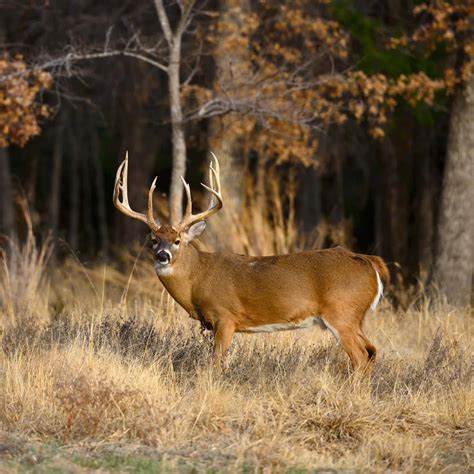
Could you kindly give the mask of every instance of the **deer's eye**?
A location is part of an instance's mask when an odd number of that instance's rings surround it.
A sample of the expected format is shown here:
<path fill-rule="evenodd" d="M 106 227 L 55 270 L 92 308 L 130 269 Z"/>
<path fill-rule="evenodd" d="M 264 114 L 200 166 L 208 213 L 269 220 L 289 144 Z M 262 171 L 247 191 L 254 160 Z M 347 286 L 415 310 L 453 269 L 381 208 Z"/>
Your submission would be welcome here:
<path fill-rule="evenodd" d="M 173 243 L 177 246 L 180 244 L 180 240 L 178 239 Z"/>

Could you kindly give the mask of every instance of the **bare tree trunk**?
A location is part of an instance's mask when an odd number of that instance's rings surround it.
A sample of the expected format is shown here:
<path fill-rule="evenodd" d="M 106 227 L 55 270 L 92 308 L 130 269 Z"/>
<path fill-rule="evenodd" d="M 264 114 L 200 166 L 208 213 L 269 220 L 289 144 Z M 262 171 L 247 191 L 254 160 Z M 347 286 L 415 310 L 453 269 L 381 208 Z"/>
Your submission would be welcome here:
<path fill-rule="evenodd" d="M 168 80 L 170 100 L 170 109 L 172 133 L 172 139 L 173 161 L 169 200 L 170 210 L 170 219 L 171 223 L 176 223 L 180 221 L 182 217 L 182 208 L 183 188 L 180 177 L 185 176 L 186 166 L 186 148 L 181 100 L 180 66 L 181 62 L 181 48 L 182 36 L 187 27 L 196 0 L 189 0 L 186 4 L 182 4 L 180 19 L 174 31 L 171 27 L 170 22 L 164 6 L 163 0 L 154 0 L 155 6 L 160 24 L 169 49 L 169 60 L 166 69 Z"/>
<path fill-rule="evenodd" d="M 474 74 L 464 90 L 459 90 L 456 94 L 451 113 L 447 152 L 447 159 L 443 178 L 442 193 L 438 222 L 437 235 L 437 247 L 435 264 L 434 281 L 438 288 L 450 303 L 461 307 L 469 305 L 471 297 L 474 251 L 474 214 L 473 210 L 474 198 L 473 173 L 474 135 Z"/>
<path fill-rule="evenodd" d="M 180 66 L 180 59 L 181 39 L 178 40 L 174 39 L 171 47 L 170 58 L 168 69 L 168 78 L 170 97 L 170 104 L 172 135 L 173 163 L 169 198 L 170 214 L 170 220 L 172 224 L 176 224 L 181 220 L 182 214 L 183 186 L 181 182 L 181 176 L 185 177 L 186 167 L 186 144 L 185 140 L 180 90 L 180 76 L 179 72 Z"/>
<path fill-rule="evenodd" d="M 14 232 L 14 209 L 12 185 L 11 175 L 9 163 L 9 154 L 7 148 L 0 148 L 0 224 L 0 232 L 7 235 L 12 235 Z"/>
<path fill-rule="evenodd" d="M 238 136 L 227 128 L 224 123 L 232 117 L 224 117 L 222 118 L 216 118 L 211 122 L 210 131 L 210 148 L 216 155 L 219 158 L 221 179 L 223 190 L 225 197 L 226 207 L 231 210 L 231 214 L 235 215 L 239 215 L 244 200 L 245 190 L 245 178 L 247 161 L 243 154 L 242 146 L 240 145 Z"/>
<path fill-rule="evenodd" d="M 221 180 L 225 197 L 226 207 L 231 211 L 218 215 L 222 218 L 231 215 L 239 215 L 245 197 L 245 183 L 246 159 L 243 155 L 242 145 L 237 134 L 232 127 L 231 121 L 236 119 L 231 116 L 213 118 L 210 123 L 210 137 L 209 142 L 212 149 L 218 157 L 220 162 Z M 248 56 L 248 51 L 245 46 L 238 45 L 232 51 L 218 52 L 216 59 L 217 64 L 216 81 L 223 84 L 230 84 L 240 76 L 250 76 Z M 222 23 L 235 26 L 238 32 L 241 25 L 240 15 L 235 15 L 236 8 L 240 12 L 247 12 L 251 9 L 249 0 L 220 0 L 220 6 Z"/>

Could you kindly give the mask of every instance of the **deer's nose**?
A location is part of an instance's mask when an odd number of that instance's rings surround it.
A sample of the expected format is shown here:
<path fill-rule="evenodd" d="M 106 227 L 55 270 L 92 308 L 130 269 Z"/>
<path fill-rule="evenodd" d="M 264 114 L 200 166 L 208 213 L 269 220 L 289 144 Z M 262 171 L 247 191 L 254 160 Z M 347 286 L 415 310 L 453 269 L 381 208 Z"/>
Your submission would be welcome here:
<path fill-rule="evenodd" d="M 157 258 L 160 263 L 169 263 L 169 262 L 171 259 L 171 257 L 168 251 L 164 250 L 158 251 Z"/>

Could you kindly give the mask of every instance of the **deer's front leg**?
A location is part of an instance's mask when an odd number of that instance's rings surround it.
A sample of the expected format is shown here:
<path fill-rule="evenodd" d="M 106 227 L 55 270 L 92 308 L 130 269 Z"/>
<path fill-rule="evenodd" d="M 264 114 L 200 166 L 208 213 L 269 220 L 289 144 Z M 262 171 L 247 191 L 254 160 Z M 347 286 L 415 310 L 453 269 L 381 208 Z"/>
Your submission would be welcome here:
<path fill-rule="evenodd" d="M 214 339 L 213 360 L 214 366 L 219 367 L 222 369 L 224 368 L 225 355 L 232 341 L 232 338 L 235 331 L 235 323 L 230 319 L 221 319 L 223 320 L 218 320 L 213 329 L 214 333 Z"/>

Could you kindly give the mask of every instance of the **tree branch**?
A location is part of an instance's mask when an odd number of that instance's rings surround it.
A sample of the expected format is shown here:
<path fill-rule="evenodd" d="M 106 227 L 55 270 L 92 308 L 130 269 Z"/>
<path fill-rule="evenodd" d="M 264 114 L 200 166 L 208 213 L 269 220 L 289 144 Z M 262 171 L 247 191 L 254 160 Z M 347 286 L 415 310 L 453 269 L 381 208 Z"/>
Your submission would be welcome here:
<path fill-rule="evenodd" d="M 189 0 L 189 3 L 187 7 L 184 11 L 181 17 L 179 22 L 175 33 L 175 37 L 182 36 L 183 33 L 186 29 L 190 19 L 191 13 L 193 9 L 196 2 L 196 0 Z M 154 1 L 158 1 L 160 0 L 156 0 Z"/>
<path fill-rule="evenodd" d="M 166 72 L 168 71 L 168 67 L 162 64 L 157 61 L 147 57 L 141 54 L 132 52 L 130 51 L 124 51 L 123 54 L 125 56 L 133 57 L 148 63 Z"/>
<path fill-rule="evenodd" d="M 155 7 L 157 11 L 158 18 L 164 34 L 166 40 L 169 46 L 171 46 L 173 39 L 173 34 L 170 26 L 169 19 L 166 12 L 163 4 L 163 0 L 154 0 Z"/>
<path fill-rule="evenodd" d="M 65 68 L 69 77 L 71 74 L 71 67 L 76 62 L 87 60 L 106 58 L 121 56 L 126 56 L 141 60 L 167 73 L 168 69 L 167 66 L 154 59 L 147 57 L 142 53 L 131 50 L 123 49 L 125 50 L 111 50 L 87 53 L 68 53 L 65 55 L 47 60 L 44 63 L 34 64 L 28 70 L 8 75 L 0 76 L 0 82 L 6 81 L 12 78 L 28 74 L 33 69 L 49 70 L 57 68 Z"/>

